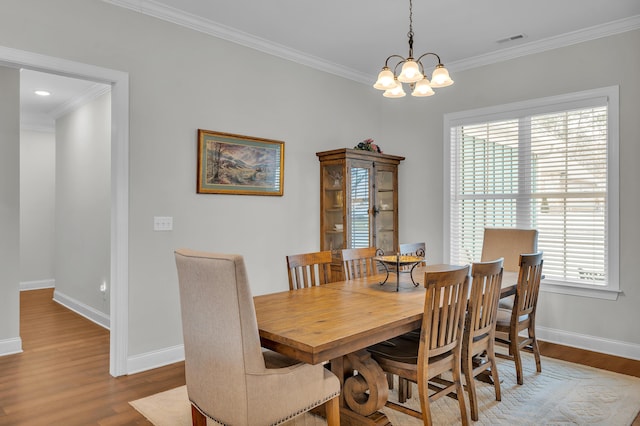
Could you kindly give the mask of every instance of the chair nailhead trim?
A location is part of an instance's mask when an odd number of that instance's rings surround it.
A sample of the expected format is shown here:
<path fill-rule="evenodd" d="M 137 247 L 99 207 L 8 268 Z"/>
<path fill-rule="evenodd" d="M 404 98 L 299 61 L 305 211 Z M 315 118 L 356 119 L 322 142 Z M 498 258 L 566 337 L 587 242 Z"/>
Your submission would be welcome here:
<path fill-rule="evenodd" d="M 288 416 L 277 421 L 270 426 L 275 426 L 284 423 L 289 420 L 314 408 L 321 405 L 330 400 L 340 395 L 341 393 L 337 392 L 324 399 L 311 404 L 305 408 L 297 411 L 296 413 L 289 414 Z M 201 410 L 199 406 L 192 401 L 190 401 L 198 410 L 208 418 L 223 426 L 229 426 L 224 423 L 220 421 Z"/>

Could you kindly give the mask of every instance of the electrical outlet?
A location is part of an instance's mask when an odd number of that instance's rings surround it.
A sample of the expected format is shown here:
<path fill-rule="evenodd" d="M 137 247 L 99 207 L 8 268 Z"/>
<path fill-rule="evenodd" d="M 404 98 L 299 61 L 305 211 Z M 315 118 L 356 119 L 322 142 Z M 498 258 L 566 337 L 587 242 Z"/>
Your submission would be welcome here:
<path fill-rule="evenodd" d="M 106 282 L 102 282 L 104 283 L 101 283 L 99 288 L 100 292 L 105 293 L 106 293 L 107 286 Z"/>

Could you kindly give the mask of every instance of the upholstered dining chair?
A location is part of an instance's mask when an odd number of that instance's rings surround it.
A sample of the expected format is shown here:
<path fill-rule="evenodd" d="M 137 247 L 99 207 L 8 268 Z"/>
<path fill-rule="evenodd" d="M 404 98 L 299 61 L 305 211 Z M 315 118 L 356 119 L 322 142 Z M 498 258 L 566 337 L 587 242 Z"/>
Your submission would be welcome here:
<path fill-rule="evenodd" d="M 515 364 L 517 380 L 518 384 L 523 385 L 523 372 L 520 351 L 525 350 L 533 352 L 535 360 L 537 372 L 541 372 L 540 354 L 537 339 L 535 333 L 535 320 L 543 263 L 543 255 L 541 251 L 537 253 L 520 255 L 518 280 L 515 286 L 515 295 L 512 309 L 498 308 L 496 326 L 496 343 L 509 348 L 508 355 L 496 353 L 496 356 L 513 360 Z M 527 336 L 522 338 L 519 334 L 522 330 L 527 330 Z"/>
<path fill-rule="evenodd" d="M 500 384 L 494 347 L 495 331 L 497 316 L 498 302 L 501 290 L 503 270 L 503 258 L 488 262 L 473 263 L 471 269 L 472 282 L 465 321 L 464 334 L 462 346 L 462 367 L 469 396 L 472 420 L 478 421 L 478 405 L 475 381 L 476 376 L 490 369 L 491 376 L 497 401 L 501 400 Z M 483 354 L 484 362 L 476 364 L 474 358 Z"/>
<path fill-rule="evenodd" d="M 534 229 L 500 228 L 485 228 L 484 233 L 481 258 L 481 262 L 491 261 L 500 258 L 504 259 L 503 265 L 504 271 L 513 272 L 517 272 L 519 267 L 519 255 L 525 253 L 537 253 L 538 231 Z"/>
<path fill-rule="evenodd" d="M 373 259 L 376 255 L 377 249 L 374 247 L 369 247 L 365 248 L 344 249 L 341 251 L 344 274 L 346 280 L 349 280 L 362 277 L 372 276 L 378 273 L 378 268 L 375 260 Z"/>
<path fill-rule="evenodd" d="M 461 353 L 464 328 L 464 320 L 470 283 L 469 266 L 465 266 L 450 271 L 425 273 L 425 300 L 423 320 L 419 339 L 413 338 L 413 334 L 406 334 L 372 346 L 367 349 L 385 372 L 397 375 L 417 384 L 421 412 L 391 401 L 385 403 L 388 407 L 423 420 L 424 425 L 432 425 L 432 419 L 429 403 L 455 391 L 459 405 L 462 425 L 468 425 L 469 422 L 461 376 Z M 445 383 L 437 378 L 446 372 L 452 372 L 452 382 Z"/>
<path fill-rule="evenodd" d="M 193 426 L 205 426 L 207 417 L 223 424 L 254 426 L 279 424 L 320 405 L 325 405 L 329 425 L 339 425 L 339 401 L 340 385 L 337 377 L 321 365 L 310 365 L 297 362 L 281 355 L 261 348 L 253 300 L 242 256 L 199 252 L 183 249 L 175 251 L 178 276 L 184 341 L 186 385 L 191 406 Z"/>
<path fill-rule="evenodd" d="M 289 284 L 289 289 L 292 290 L 319 285 L 331 282 L 331 266 L 332 258 L 331 251 L 316 252 L 290 255 L 286 256 Z"/>

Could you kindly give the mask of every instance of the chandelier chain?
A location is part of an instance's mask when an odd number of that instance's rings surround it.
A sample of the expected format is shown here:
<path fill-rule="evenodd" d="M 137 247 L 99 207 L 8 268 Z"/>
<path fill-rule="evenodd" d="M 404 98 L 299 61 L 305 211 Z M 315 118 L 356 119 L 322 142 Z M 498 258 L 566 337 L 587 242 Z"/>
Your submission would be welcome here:
<path fill-rule="evenodd" d="M 409 31 L 407 35 L 409 39 L 409 57 L 413 57 L 413 36 L 414 36 L 412 23 L 413 25 L 412 16 L 412 0 L 409 0 Z"/>

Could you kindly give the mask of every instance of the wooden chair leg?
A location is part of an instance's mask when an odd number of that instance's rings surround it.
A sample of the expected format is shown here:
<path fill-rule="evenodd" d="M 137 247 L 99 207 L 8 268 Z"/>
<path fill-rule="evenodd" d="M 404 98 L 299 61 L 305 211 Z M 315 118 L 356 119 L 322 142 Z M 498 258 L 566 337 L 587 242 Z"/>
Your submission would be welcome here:
<path fill-rule="evenodd" d="M 340 401 L 338 396 L 328 401 L 324 404 L 326 412 L 327 424 L 329 426 L 340 426 L 340 408 L 339 401 Z"/>
<path fill-rule="evenodd" d="M 399 377 L 398 384 L 398 399 L 399 403 L 405 403 L 407 399 L 411 399 L 411 382 L 408 380 L 401 377 Z"/>
<path fill-rule="evenodd" d="M 405 392 L 406 397 L 407 399 L 411 399 L 412 395 L 412 389 L 411 382 L 408 380 L 404 379 L 406 387 Z"/>
<path fill-rule="evenodd" d="M 469 415 L 466 406 L 464 391 L 462 384 L 461 371 L 461 364 L 460 359 L 456 357 L 454 366 L 452 370 L 453 380 L 456 386 L 456 392 L 461 414 L 462 426 L 469 426 Z"/>
<path fill-rule="evenodd" d="M 497 365 L 495 353 L 494 341 L 492 338 L 489 343 L 489 347 L 487 351 L 487 357 L 490 364 L 491 378 L 492 376 L 493 384 L 495 389 L 496 401 L 501 401 L 501 392 L 500 383 Z"/>
<path fill-rule="evenodd" d="M 478 406 L 474 375 L 473 374 L 473 361 L 471 357 L 463 355 L 463 361 L 462 365 L 468 392 L 470 405 L 471 417 L 472 420 L 477 421 L 478 419 Z"/>
<path fill-rule="evenodd" d="M 201 413 L 192 403 L 191 407 L 192 419 L 192 426 L 207 426 L 207 420 L 203 413 Z"/>
<path fill-rule="evenodd" d="M 536 371 L 540 373 L 541 371 L 541 366 L 540 353 L 538 344 L 537 339 L 535 335 L 535 329 L 533 323 L 529 328 L 528 332 L 530 339 L 531 337 L 532 342 L 531 344 L 536 364 Z"/>
<path fill-rule="evenodd" d="M 386 373 L 387 380 L 388 384 L 389 390 L 392 390 L 394 385 L 394 381 L 393 376 L 394 378 L 393 374 L 389 373 Z"/>
<path fill-rule="evenodd" d="M 516 373 L 517 379 L 517 385 L 523 385 L 523 370 L 520 351 L 519 345 L 517 340 L 518 338 L 517 336 L 513 336 L 514 338 L 511 342 L 513 357 L 515 364 Z"/>
<path fill-rule="evenodd" d="M 420 403 L 422 416 L 424 425 L 431 425 L 433 424 L 430 407 L 428 381 L 429 380 L 418 380 L 418 392 Z"/>

